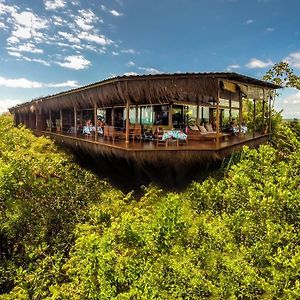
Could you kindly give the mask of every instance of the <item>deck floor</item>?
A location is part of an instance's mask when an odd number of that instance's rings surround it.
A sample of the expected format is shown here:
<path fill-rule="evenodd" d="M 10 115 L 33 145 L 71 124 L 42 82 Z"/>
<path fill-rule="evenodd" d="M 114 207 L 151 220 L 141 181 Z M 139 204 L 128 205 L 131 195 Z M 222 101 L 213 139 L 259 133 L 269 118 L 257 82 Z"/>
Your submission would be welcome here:
<path fill-rule="evenodd" d="M 221 139 L 218 143 L 214 140 L 204 140 L 198 141 L 190 140 L 189 139 L 187 143 L 183 141 L 179 143 L 179 146 L 176 145 L 176 141 L 169 142 L 167 147 L 165 143 L 159 143 L 158 146 L 156 141 L 142 141 L 136 140 L 128 142 L 124 140 L 118 140 L 112 141 L 99 136 L 96 140 L 95 137 L 96 136 L 79 134 L 76 136 L 73 134 L 64 133 L 62 134 L 52 132 L 44 131 L 43 130 L 42 134 L 46 136 L 61 137 L 67 137 L 75 141 L 85 141 L 89 143 L 106 146 L 116 149 L 128 151 L 172 151 L 185 150 L 183 151 L 193 150 L 191 151 L 204 150 L 212 150 L 213 151 L 225 149 L 236 145 L 245 144 L 251 143 L 251 141 L 263 138 L 268 138 L 269 134 L 262 134 L 256 133 L 254 139 L 252 134 L 248 134 L 240 136 L 228 136 L 225 140 Z"/>

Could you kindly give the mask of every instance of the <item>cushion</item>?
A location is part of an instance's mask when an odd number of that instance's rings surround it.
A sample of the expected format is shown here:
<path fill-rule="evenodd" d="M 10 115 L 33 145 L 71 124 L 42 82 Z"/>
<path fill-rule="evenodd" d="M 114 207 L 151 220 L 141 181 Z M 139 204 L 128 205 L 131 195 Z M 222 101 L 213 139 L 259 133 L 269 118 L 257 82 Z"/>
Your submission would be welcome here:
<path fill-rule="evenodd" d="M 199 126 L 200 132 L 203 133 L 207 133 L 207 129 L 203 126 Z"/>
<path fill-rule="evenodd" d="M 198 132 L 199 128 L 195 125 L 191 125 L 190 128 L 192 130 L 197 130 Z"/>
<path fill-rule="evenodd" d="M 206 124 L 205 126 L 208 132 L 212 132 L 213 130 L 212 125 L 210 124 Z"/>

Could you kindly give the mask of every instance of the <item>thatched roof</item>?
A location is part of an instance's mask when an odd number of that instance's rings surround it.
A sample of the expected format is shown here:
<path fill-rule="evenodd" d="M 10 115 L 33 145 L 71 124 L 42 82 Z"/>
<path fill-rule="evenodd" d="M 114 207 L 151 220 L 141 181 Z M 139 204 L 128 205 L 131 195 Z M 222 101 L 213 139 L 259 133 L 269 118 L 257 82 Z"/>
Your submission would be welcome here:
<path fill-rule="evenodd" d="M 151 104 L 168 103 L 172 101 L 184 101 L 192 103 L 196 103 L 205 97 L 218 97 L 218 82 L 223 80 L 231 82 L 235 84 L 241 92 L 249 98 L 261 98 L 263 89 L 269 92 L 274 89 L 281 88 L 280 86 L 253 78 L 235 73 L 187 73 L 183 74 L 164 74 L 150 75 L 122 76 L 108 79 L 78 88 L 36 99 L 31 101 L 14 107 L 9 110 L 13 112 L 17 111 L 24 112 L 34 111 L 36 106 L 44 110 L 52 109 L 53 110 L 76 107 L 81 108 L 93 107 L 96 103 L 98 107 L 106 107 L 114 105 L 125 105 L 128 99 L 131 104 Z M 234 94 L 232 99 L 236 98 Z"/>

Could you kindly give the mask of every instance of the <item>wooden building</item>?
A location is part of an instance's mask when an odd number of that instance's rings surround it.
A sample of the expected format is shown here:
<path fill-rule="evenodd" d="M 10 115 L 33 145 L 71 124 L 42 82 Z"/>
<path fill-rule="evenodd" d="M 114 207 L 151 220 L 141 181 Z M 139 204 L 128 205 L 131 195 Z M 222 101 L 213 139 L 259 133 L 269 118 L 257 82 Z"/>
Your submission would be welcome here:
<path fill-rule="evenodd" d="M 129 162 L 137 163 L 142 166 L 150 163 L 158 166 L 171 164 L 181 166 L 186 164 L 221 159 L 229 155 L 236 149 L 240 149 L 243 145 L 256 146 L 266 141 L 271 131 L 271 102 L 274 97 L 274 91 L 280 86 L 235 73 L 188 73 L 184 74 L 168 74 L 116 77 L 71 90 L 33 100 L 10 109 L 14 116 L 15 125 L 23 124 L 34 131 L 38 135 L 47 135 L 64 144 L 93 156 L 97 159 L 98 155 L 124 159 Z M 174 135 L 163 138 L 171 129 L 178 133 L 184 132 L 188 138 L 177 139 Z M 206 123 L 214 131 L 203 135 L 196 130 Z M 235 132 L 230 132 L 229 123 L 237 122 Z M 246 112 L 247 120 L 242 119 Z M 246 106 L 246 102 L 252 104 Z"/>

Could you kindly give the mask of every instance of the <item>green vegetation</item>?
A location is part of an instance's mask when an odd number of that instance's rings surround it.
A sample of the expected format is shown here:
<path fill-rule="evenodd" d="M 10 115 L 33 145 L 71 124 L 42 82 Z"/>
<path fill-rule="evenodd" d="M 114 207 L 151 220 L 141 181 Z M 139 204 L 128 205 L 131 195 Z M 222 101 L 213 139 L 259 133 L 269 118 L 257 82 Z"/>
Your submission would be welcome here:
<path fill-rule="evenodd" d="M 211 177 L 202 183 L 194 183 L 183 193 L 167 193 L 153 186 L 146 188 L 141 199 L 134 199 L 132 193 L 125 195 L 76 165 L 68 155 L 58 151 L 49 139 L 35 137 L 25 128 L 14 129 L 10 117 L 0 117 L 0 299 L 300 299 L 300 213 L 300 129 L 298 123 L 289 124 L 278 121 L 272 141 L 256 150 L 244 149 L 238 161 L 229 166 L 221 181 Z"/>

